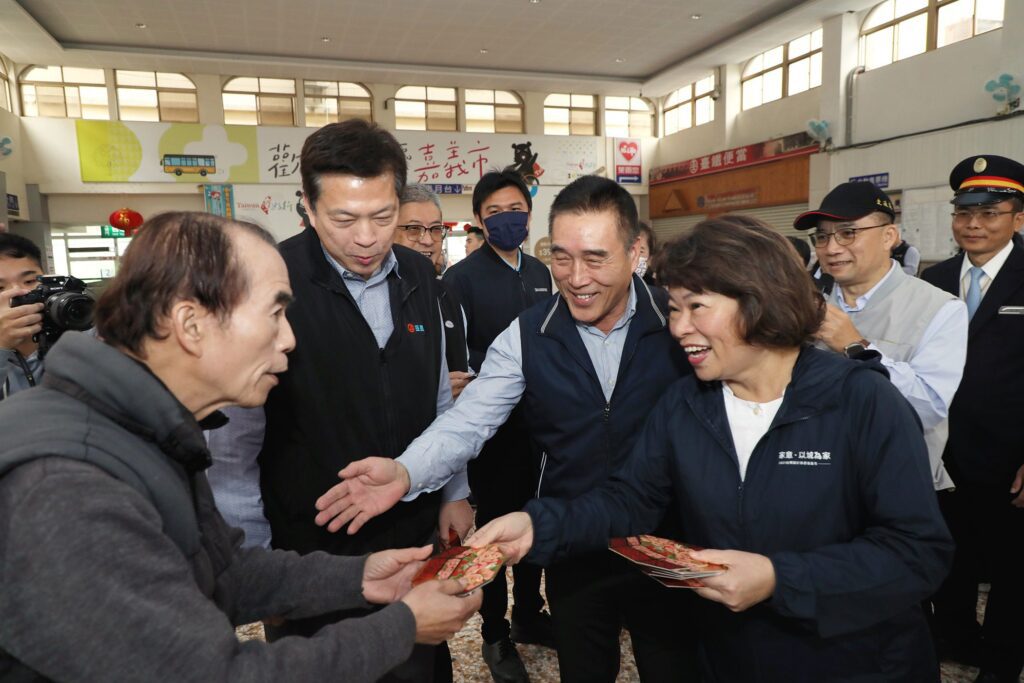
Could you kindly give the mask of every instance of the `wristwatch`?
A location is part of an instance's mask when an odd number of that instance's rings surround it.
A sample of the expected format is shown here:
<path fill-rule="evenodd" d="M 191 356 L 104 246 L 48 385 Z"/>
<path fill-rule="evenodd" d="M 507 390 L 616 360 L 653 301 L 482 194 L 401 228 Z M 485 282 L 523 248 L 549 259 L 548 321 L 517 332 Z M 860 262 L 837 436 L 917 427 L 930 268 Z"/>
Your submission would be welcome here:
<path fill-rule="evenodd" d="M 866 354 L 873 353 L 867 348 L 870 342 L 863 338 L 848 345 L 844 348 L 843 352 L 846 357 L 852 359 L 859 359 Z"/>

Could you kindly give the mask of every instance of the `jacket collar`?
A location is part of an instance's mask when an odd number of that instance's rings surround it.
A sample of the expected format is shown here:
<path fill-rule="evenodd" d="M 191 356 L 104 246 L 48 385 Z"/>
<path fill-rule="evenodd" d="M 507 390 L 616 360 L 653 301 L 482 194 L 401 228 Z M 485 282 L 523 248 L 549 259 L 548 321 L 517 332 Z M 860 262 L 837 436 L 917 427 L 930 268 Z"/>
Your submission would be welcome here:
<path fill-rule="evenodd" d="M 581 368 L 585 371 L 599 384 L 592 362 L 576 327 L 577 323 L 571 314 L 563 296 L 559 293 L 549 307 L 539 330 L 540 335 L 558 340 L 567 350 Z M 634 274 L 631 279 L 636 301 L 636 311 L 630 323 L 620 362 L 618 377 L 621 379 L 625 366 L 642 337 L 665 329 L 667 323 L 661 312 L 657 307 L 652 294 L 644 281 Z"/>
<path fill-rule="evenodd" d="M 770 428 L 796 422 L 836 408 L 840 406 L 846 377 L 853 371 L 877 371 L 888 377 L 887 370 L 877 361 L 851 361 L 837 354 L 805 345 L 801 349 L 790 381 L 786 388 L 784 400 Z M 722 394 L 720 381 L 703 382 L 696 378 L 685 399 L 693 412 L 727 451 L 735 454 Z"/>
<path fill-rule="evenodd" d="M 80 400 L 134 434 L 154 443 L 169 457 L 190 471 L 198 471 L 210 466 L 211 460 L 202 431 L 194 417 L 146 366 L 96 338 L 80 332 L 66 332 L 51 350 L 46 360 L 47 371 L 43 381 L 45 385 Z"/>

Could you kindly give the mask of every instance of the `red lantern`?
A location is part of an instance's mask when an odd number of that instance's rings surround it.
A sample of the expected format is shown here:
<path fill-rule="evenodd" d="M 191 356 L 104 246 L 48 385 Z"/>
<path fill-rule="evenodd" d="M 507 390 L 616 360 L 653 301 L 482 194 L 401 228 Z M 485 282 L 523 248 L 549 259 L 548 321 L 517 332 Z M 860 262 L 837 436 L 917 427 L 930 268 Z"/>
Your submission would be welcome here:
<path fill-rule="evenodd" d="M 139 213 L 128 208 L 122 208 L 111 213 L 108 219 L 111 226 L 124 231 L 126 236 L 130 236 L 143 224 L 144 220 L 143 216 Z"/>

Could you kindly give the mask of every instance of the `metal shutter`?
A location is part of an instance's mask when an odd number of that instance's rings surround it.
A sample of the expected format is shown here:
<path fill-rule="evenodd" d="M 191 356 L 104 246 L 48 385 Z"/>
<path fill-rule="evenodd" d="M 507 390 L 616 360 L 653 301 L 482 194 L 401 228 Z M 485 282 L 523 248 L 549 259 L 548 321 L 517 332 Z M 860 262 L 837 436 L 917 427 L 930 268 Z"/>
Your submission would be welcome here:
<path fill-rule="evenodd" d="M 805 238 L 807 232 L 799 231 L 792 227 L 793 222 L 798 215 L 808 210 L 807 204 L 793 204 L 735 211 L 734 213 L 752 216 L 764 222 L 784 235 L 791 235 Z M 684 232 L 706 218 L 706 215 L 691 215 L 679 217 L 652 220 L 652 227 L 660 244 Z"/>

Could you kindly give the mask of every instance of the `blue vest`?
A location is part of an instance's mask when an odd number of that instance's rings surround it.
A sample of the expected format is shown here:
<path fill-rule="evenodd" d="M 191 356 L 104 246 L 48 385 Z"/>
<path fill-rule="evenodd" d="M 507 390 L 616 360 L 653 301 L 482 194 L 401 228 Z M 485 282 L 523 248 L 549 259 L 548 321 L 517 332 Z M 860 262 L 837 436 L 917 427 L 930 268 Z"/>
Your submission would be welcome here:
<path fill-rule="evenodd" d="M 691 370 L 682 350 L 669 334 L 666 315 L 655 301 L 655 295 L 640 278 L 633 276 L 637 297 L 636 312 L 630 323 L 611 400 L 606 401 L 600 382 L 575 323 L 563 298 L 558 296 L 529 308 L 520 315 L 523 370 L 526 388 L 521 403 L 532 438 L 541 455 L 541 469 L 537 495 L 571 498 L 581 494 L 604 482 L 632 448 L 652 408 L 669 385 Z"/>

